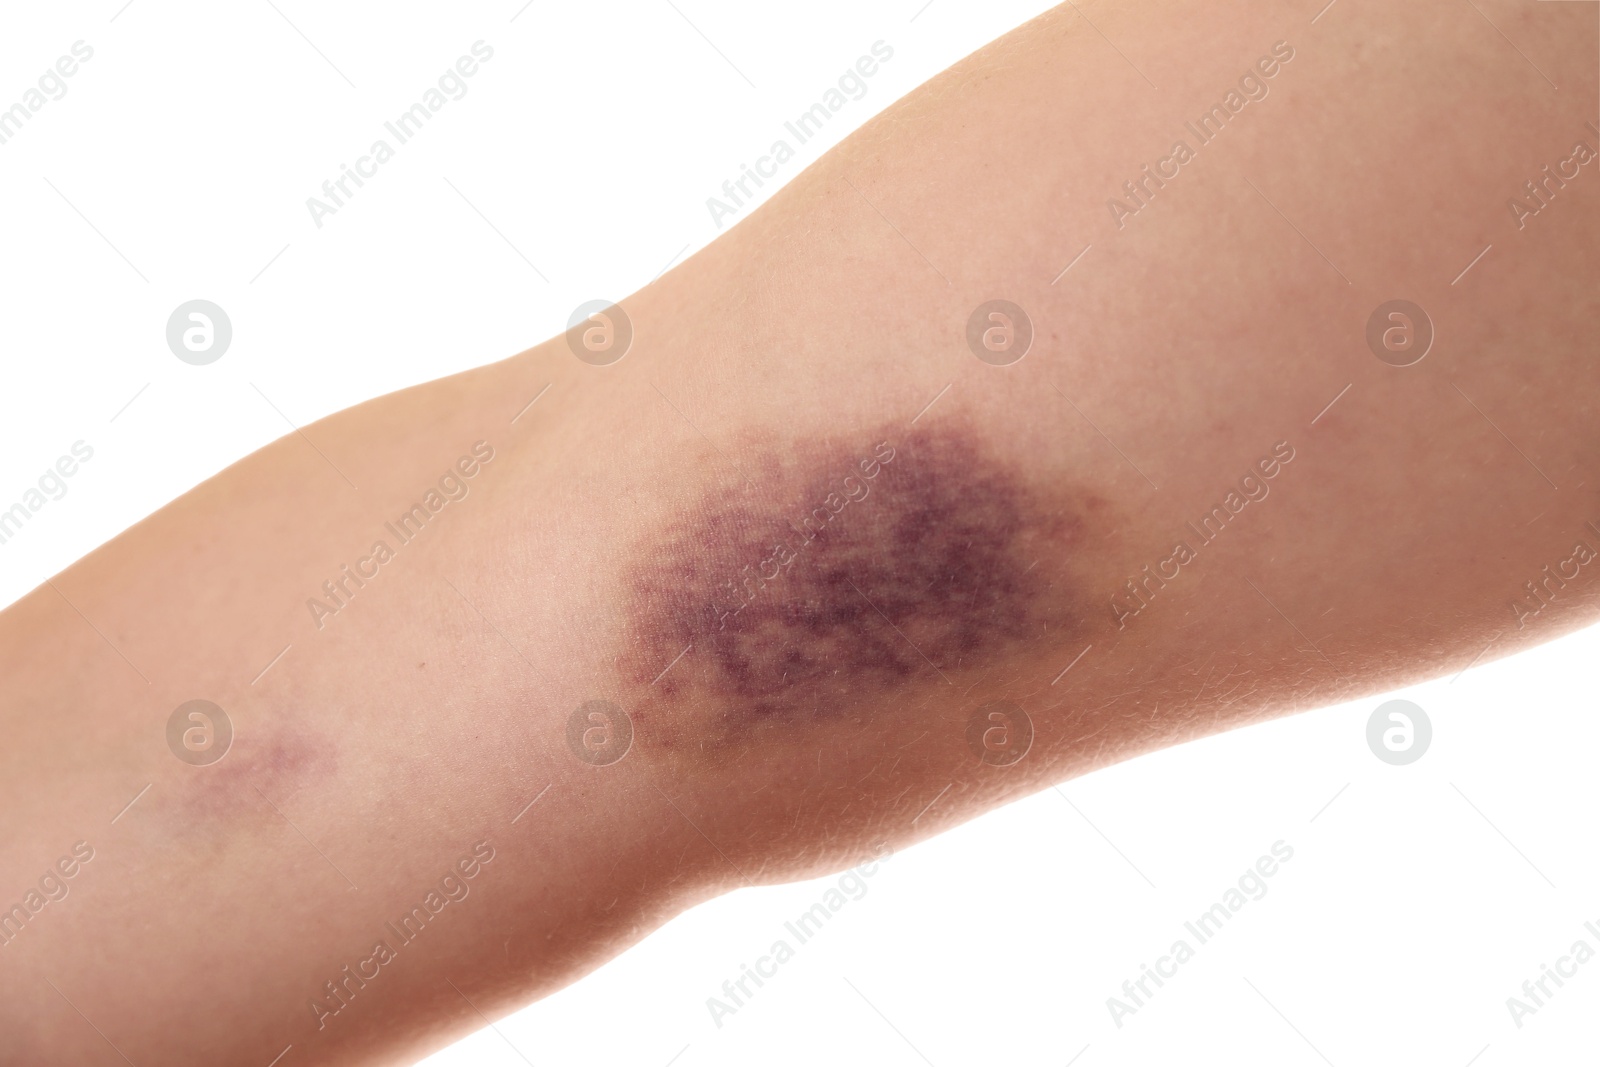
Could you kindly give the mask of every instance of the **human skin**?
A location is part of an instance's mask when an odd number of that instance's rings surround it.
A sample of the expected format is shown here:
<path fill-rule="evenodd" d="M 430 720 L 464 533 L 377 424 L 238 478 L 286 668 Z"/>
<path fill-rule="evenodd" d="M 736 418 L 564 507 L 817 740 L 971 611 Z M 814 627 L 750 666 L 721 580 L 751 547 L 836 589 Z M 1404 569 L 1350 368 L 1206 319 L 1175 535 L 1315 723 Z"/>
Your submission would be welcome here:
<path fill-rule="evenodd" d="M 499 363 L 371 401 L 279 440 L 190 492 L 0 613 L 4 903 L 82 840 L 94 855 L 0 950 L 0 1063 L 263 1063 L 404 1064 L 576 979 L 687 907 L 734 888 L 831 872 L 932 835 L 1016 797 L 1158 746 L 1464 669 L 1594 621 L 1593 567 L 1529 594 L 1597 523 L 1596 166 L 1590 162 L 1519 228 L 1505 202 L 1595 133 L 1594 11 L 1577 4 L 1384 5 L 1345 0 L 1317 21 L 1266 2 L 1061 7 L 995 42 L 888 109 L 687 263 L 622 302 L 637 335 L 625 358 L 604 368 L 578 361 L 563 336 Z M 1281 40 L 1295 53 L 1221 132 L 1120 228 L 1106 202 L 1120 191 Z M 765 563 L 770 531 L 804 515 L 887 441 L 896 457 L 730 622 L 720 584 Z M 1364 340 L 1372 309 L 1400 297 L 1427 308 L 1438 339 L 1413 367 L 1381 363 Z M 1038 335 L 1024 359 L 995 367 L 967 349 L 967 318 L 997 296 L 1026 308 Z M 191 767 L 166 745 L 172 710 L 198 697 L 226 708 L 236 735 L 220 762 Z M 568 748 L 568 718 L 591 699 L 623 708 L 635 735 L 624 759 L 595 767 Z M 967 742 L 973 716 L 999 700 L 1026 711 L 1034 739 L 1017 763 L 985 764 Z M 386 528 L 480 440 L 494 453 L 413 541 L 400 547 Z M 482 841 L 494 854 L 409 944 L 388 929 Z M 335 614 L 315 617 L 306 602 L 383 538 L 395 553 Z M 1188 529 L 1277 448 L 1277 471 L 1211 542 Z M 1170 557 L 1180 539 L 1195 553 L 1134 615 L 1124 583 Z M 395 952 L 364 985 L 345 978 L 383 938 Z"/>

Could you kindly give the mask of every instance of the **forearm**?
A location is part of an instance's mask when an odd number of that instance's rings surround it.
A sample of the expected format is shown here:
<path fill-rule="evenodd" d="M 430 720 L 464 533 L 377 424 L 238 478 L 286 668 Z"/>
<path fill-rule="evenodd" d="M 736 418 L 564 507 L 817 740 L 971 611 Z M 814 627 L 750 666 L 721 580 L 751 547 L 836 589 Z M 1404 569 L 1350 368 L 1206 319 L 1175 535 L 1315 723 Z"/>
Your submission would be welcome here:
<path fill-rule="evenodd" d="M 505 363 L 360 406 L 274 444 L 133 529 L 0 616 L 6 669 L 8 870 L 42 869 L 81 838 L 96 856 L 5 948 L 4 982 L 23 1059 L 88 1059 L 105 1051 L 69 1000 L 133 1058 L 265 1062 L 291 1041 L 329 1063 L 398 1060 L 581 974 L 692 901 L 728 887 L 831 869 L 966 819 L 1003 798 L 1173 740 L 1461 666 L 1583 621 L 1587 570 L 1544 609 L 1519 619 L 1509 603 L 1596 518 L 1578 487 L 1593 476 L 1592 362 L 1594 193 L 1576 182 L 1565 224 L 1501 237 L 1505 197 L 1582 132 L 1580 113 L 1528 116 L 1518 73 L 1478 35 L 1390 25 L 1420 53 L 1380 91 L 1333 26 L 1304 41 L 1256 4 L 1229 17 L 1228 49 L 1258 27 L 1259 45 L 1209 62 L 1222 38 L 1152 14 L 1106 33 L 1138 39 L 1154 92 L 1069 7 L 1014 33 L 889 110 L 710 248 L 624 303 L 638 335 L 628 356 L 607 368 L 579 363 L 559 338 Z M 1119 228 L 1105 201 L 1285 36 L 1297 50 L 1257 100 Z M 1398 294 L 1423 302 L 1441 328 L 1434 352 L 1410 369 L 1378 363 L 1361 338 L 1371 308 Z M 1026 308 L 1038 332 L 1028 356 L 1007 367 L 979 361 L 964 340 L 972 309 L 997 296 Z M 220 763 L 191 767 L 165 746 L 172 709 L 200 697 L 227 709 L 237 737 Z M 567 745 L 568 718 L 590 699 L 623 708 L 636 736 L 620 763 L 586 764 Z M 1027 755 L 1005 767 L 982 764 L 967 742 L 973 715 L 1000 700 L 1025 709 L 1036 733 Z M 412 941 L 388 930 L 483 841 L 494 853 Z M 1491 158 L 1460 142 L 1413 146 L 1459 107 L 1494 120 L 1501 143 Z M 394 524 L 450 471 L 464 489 L 413 530 Z M 1395 187 L 1432 189 L 1449 206 L 1423 220 L 1396 207 Z M 1453 288 L 1449 279 L 1490 239 L 1504 255 Z M 1440 88 L 1440 71 L 1478 70 L 1474 86 Z M 1576 70 L 1587 53 L 1544 42 Z"/>
<path fill-rule="evenodd" d="M 73 1005 L 137 1062 L 267 1062 L 290 1042 L 332 1061 L 385 1062 L 443 1028 L 482 1025 L 449 978 L 483 1010 L 551 990 L 636 936 L 633 927 L 680 901 L 655 864 L 686 846 L 675 826 L 652 828 L 646 879 L 641 823 L 593 813 L 638 807 L 640 781 L 588 778 L 560 744 L 563 712 L 541 697 L 539 667 L 550 652 L 501 592 L 512 580 L 506 546 L 489 540 L 496 480 L 528 487 L 512 467 L 518 429 L 501 408 L 507 389 L 523 390 L 525 366 L 504 364 L 366 404 L 290 436 L 221 474 L 18 602 L 3 615 L 8 739 L 5 774 L 7 906 L 25 892 L 19 874 L 36 875 L 81 839 L 94 850 L 57 901 L 8 929 L 0 978 L 7 991 L 6 1062 L 95 1062 L 109 1051 Z M 169 751 L 169 716 L 196 697 L 223 707 L 235 736 L 221 761 L 192 766 Z M 395 958 L 374 959 L 381 940 Z"/>

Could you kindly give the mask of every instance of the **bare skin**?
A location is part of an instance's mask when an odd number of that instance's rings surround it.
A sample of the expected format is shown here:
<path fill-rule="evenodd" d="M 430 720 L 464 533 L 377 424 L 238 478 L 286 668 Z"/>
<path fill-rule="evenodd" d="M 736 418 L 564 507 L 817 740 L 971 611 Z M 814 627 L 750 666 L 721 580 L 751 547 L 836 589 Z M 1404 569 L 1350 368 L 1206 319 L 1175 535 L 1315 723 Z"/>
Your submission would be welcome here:
<path fill-rule="evenodd" d="M 1555 92 L 1478 14 L 1462 5 L 1344 5 L 1317 23 L 1256 2 L 1125 8 L 1059 8 L 989 46 L 891 108 L 700 254 L 622 304 L 637 334 L 625 359 L 603 368 L 578 361 L 562 336 L 511 359 L 361 405 L 278 441 L 177 500 L 0 614 L 4 903 L 20 899 L 80 841 L 93 852 L 0 946 L 0 1063 L 267 1063 L 404 1064 L 592 970 L 689 905 L 736 887 L 834 871 L 933 834 L 1025 793 L 1165 744 L 1391 687 L 1509 654 L 1594 620 L 1594 567 L 1572 562 L 1577 541 L 1600 547 L 1595 342 L 1599 176 L 1592 161 L 1538 202 L 1523 187 L 1595 134 L 1594 12 L 1581 5 L 1484 5 L 1485 13 L 1563 89 Z M 1394 297 L 1427 308 L 1438 337 L 1416 365 L 1392 367 L 1367 348 L 1367 318 Z M 974 357 L 965 335 L 974 308 L 997 297 L 1025 308 L 1037 335 L 1024 359 L 1001 367 Z M 201 767 L 173 758 L 166 732 L 175 707 L 197 698 L 222 706 L 235 731 L 226 757 Z M 568 719 L 597 699 L 626 714 L 633 747 L 607 766 L 568 745 Z M 1185 130 L 1282 42 L 1292 52 L 1209 144 Z M 970 723 L 1000 701 L 1027 713 L 1032 745 L 1011 763 L 1004 729 L 974 750 Z M 1140 205 L 1121 189 L 1181 138 L 1195 151 Z M 458 488 L 408 541 L 387 528 L 431 490 Z M 1518 223 L 1508 197 L 1540 208 Z M 420 905 L 412 940 L 395 927 Z"/>

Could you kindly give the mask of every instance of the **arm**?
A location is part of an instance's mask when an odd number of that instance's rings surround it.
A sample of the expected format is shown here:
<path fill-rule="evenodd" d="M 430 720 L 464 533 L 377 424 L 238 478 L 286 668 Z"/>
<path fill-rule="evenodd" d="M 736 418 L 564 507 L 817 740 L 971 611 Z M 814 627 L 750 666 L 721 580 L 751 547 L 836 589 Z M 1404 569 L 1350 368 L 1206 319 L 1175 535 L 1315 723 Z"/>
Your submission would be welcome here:
<path fill-rule="evenodd" d="M 1265 3 L 1238 3 L 1224 16 L 1179 8 L 1090 15 L 1164 87 L 1156 92 L 1069 6 L 999 40 L 894 106 L 687 264 L 625 301 L 637 338 L 620 363 L 591 367 L 557 338 L 513 359 L 361 405 L 275 443 L 181 498 L 0 614 L 6 871 L 44 871 L 82 840 L 93 854 L 9 928 L 0 955 L 6 1054 L 20 1061 L 195 1062 L 267 1062 L 286 1045 L 322 1063 L 402 1062 L 579 977 L 692 903 L 741 885 L 819 874 L 939 831 L 1020 794 L 1164 744 L 1466 666 L 1592 621 L 1591 569 L 1542 585 L 1600 514 L 1585 486 L 1596 475 L 1593 164 L 1519 230 L 1505 202 L 1588 132 L 1579 90 L 1551 99 L 1485 26 L 1418 7 L 1305 30 Z M 1429 309 L 1439 340 L 1414 367 L 1380 363 L 1364 341 L 1372 309 L 1402 295 Z M 1589 75 L 1592 39 L 1576 9 L 1504 26 L 1574 87 Z M 1002 367 L 975 357 L 965 337 L 974 308 L 999 297 L 1025 308 L 1036 334 L 1025 358 Z M 200 698 L 226 710 L 235 736 L 220 762 L 184 763 L 167 746 L 173 709 Z M 1209 144 L 1184 132 L 1282 40 L 1294 51 Z M 569 720 L 590 700 L 620 708 L 634 735 L 624 758 L 569 743 Z M 1033 730 L 1027 754 L 968 744 L 997 702 L 1023 709 Z M 1194 156 L 1137 199 L 1122 189 L 1183 136 Z M 1453 286 L 1460 267 L 1492 240 L 1492 255 Z"/>

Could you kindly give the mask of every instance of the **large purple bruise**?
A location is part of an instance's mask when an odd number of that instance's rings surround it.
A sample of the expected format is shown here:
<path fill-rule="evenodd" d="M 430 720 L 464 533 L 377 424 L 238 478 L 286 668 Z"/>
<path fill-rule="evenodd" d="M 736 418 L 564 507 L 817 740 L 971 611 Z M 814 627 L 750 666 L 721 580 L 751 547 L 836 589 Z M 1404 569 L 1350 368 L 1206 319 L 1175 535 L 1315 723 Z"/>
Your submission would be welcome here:
<path fill-rule="evenodd" d="M 725 728 L 839 716 L 904 685 L 954 685 L 954 676 L 983 670 L 1044 631 L 1070 625 L 1078 618 L 1062 567 L 1082 527 L 1081 510 L 1054 493 L 1045 499 L 1024 472 L 989 455 L 969 430 L 882 431 L 852 451 L 799 445 L 782 461 L 762 464 L 768 484 L 732 500 L 707 493 L 640 554 L 628 577 L 627 644 L 619 660 L 638 715 L 690 700 L 715 708 Z"/>

